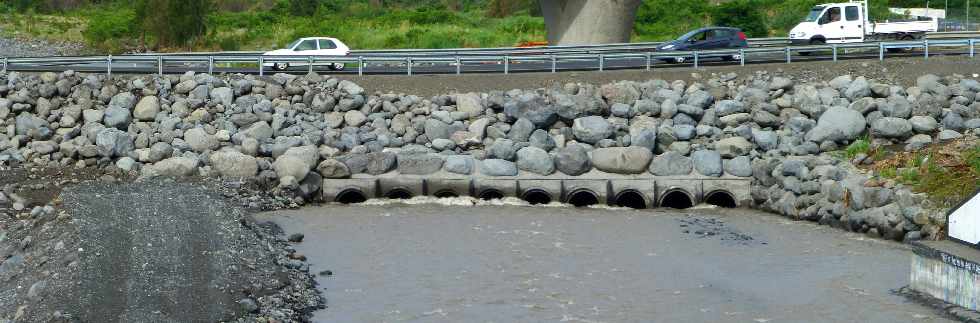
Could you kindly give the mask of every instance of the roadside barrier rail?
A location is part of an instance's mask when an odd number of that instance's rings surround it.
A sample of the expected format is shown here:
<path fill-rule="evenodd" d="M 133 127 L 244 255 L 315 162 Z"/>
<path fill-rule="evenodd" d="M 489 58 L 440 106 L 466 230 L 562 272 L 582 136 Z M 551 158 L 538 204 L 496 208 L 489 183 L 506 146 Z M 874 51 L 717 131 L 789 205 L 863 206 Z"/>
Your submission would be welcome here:
<path fill-rule="evenodd" d="M 813 53 L 831 53 L 831 57 L 811 58 L 837 61 L 841 55 L 858 52 L 867 55 L 876 52 L 879 60 L 884 60 L 893 51 L 921 50 L 926 59 L 938 48 L 965 50 L 958 53 L 975 57 L 976 45 L 980 38 L 966 39 L 927 39 L 912 41 L 815 45 L 811 46 L 777 46 L 698 51 L 660 51 L 631 47 L 623 47 L 617 51 L 541 55 L 533 53 L 432 55 L 420 56 L 406 55 L 296 56 L 270 56 L 248 53 L 213 55 L 135 55 L 70 57 L 0 58 L 0 70 L 5 71 L 58 71 L 70 69 L 87 72 L 105 71 L 110 76 L 114 71 L 128 73 L 156 73 L 193 71 L 213 73 L 218 68 L 235 68 L 260 75 L 277 72 L 272 69 L 275 64 L 284 63 L 292 67 L 303 67 L 312 73 L 319 66 L 328 66 L 339 63 L 352 69 L 346 73 L 373 74 L 461 73 L 516 72 L 555 72 L 566 69 L 560 65 L 574 63 L 576 70 L 598 70 L 632 68 L 649 70 L 670 61 L 701 67 L 705 59 L 721 59 L 745 66 L 747 59 L 768 55 L 765 61 L 793 63 L 794 58 Z M 502 65 L 502 68 L 488 68 L 487 65 Z M 443 70 L 432 71 L 433 67 L 439 67 Z"/>

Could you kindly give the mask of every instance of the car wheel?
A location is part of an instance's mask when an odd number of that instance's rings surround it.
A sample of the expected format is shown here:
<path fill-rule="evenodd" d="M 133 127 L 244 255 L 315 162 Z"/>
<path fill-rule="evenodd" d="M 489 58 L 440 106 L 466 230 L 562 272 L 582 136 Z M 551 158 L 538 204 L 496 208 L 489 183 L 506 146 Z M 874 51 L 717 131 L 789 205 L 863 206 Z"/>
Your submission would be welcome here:
<path fill-rule="evenodd" d="M 273 69 L 280 71 L 283 71 L 289 68 L 289 63 L 284 63 L 284 62 L 282 63 L 274 63 L 273 65 Z"/>
<path fill-rule="evenodd" d="M 686 58 L 684 57 L 677 57 L 672 59 L 673 62 L 676 63 L 680 64 L 685 62 L 686 60 Z"/>
<path fill-rule="evenodd" d="M 345 64 L 343 63 L 332 63 L 329 67 L 331 70 L 340 71 L 344 70 L 345 66 Z"/>
<path fill-rule="evenodd" d="M 722 58 L 727 61 L 732 61 L 739 60 L 741 59 L 741 55 L 737 54 L 733 55 L 727 56 L 725 56 Z"/>

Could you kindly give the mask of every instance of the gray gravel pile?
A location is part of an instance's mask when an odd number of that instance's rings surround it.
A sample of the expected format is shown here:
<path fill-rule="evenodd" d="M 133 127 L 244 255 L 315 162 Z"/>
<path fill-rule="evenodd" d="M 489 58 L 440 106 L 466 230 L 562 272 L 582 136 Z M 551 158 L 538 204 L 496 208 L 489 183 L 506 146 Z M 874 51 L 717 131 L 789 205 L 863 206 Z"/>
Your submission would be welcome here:
<path fill-rule="evenodd" d="M 241 209 L 230 204 L 212 186 L 161 181 L 123 184 L 101 181 L 81 184 L 69 188 L 54 203 L 25 212 L 12 212 L 17 220 L 4 216 L 0 223 L 0 310 L 0 322 L 292 322 L 307 321 L 311 312 L 324 306 L 303 256 L 294 252 L 277 228 L 250 220 Z"/>
<path fill-rule="evenodd" d="M 424 98 L 412 95 L 372 93 L 352 82 L 315 74 L 258 76 L 193 74 L 158 76 L 128 76 L 113 78 L 67 72 L 35 74 L 9 73 L 0 77 L 0 145 L 0 163 L 58 167 L 94 167 L 109 172 L 129 172 L 144 178 L 201 176 L 240 179 L 285 199 L 285 206 L 317 201 L 322 181 L 360 174 L 405 174 L 428 175 L 440 172 L 478 176 L 504 177 L 522 174 L 583 174 L 588 172 L 754 178 L 757 206 L 793 217 L 813 220 L 894 238 L 932 236 L 941 229 L 940 216 L 906 211 L 923 199 L 900 187 L 865 187 L 865 177 L 825 153 L 838 150 L 857 139 L 871 136 L 874 146 L 905 145 L 909 149 L 975 134 L 980 124 L 979 83 L 964 76 L 920 76 L 916 86 L 904 88 L 846 74 L 825 82 L 799 82 L 763 71 L 742 77 L 733 73 L 714 75 L 699 82 L 652 80 L 644 82 L 625 81 L 601 85 L 571 83 L 538 89 L 446 94 Z M 785 160 L 795 160 L 791 171 L 780 167 Z M 868 156 L 859 156 L 854 163 L 865 163 Z"/>
<path fill-rule="evenodd" d="M 59 56 L 71 56 L 84 54 L 88 51 L 83 44 L 70 42 L 55 42 L 37 39 L 15 38 L 0 36 L 0 57 L 36 57 Z"/>

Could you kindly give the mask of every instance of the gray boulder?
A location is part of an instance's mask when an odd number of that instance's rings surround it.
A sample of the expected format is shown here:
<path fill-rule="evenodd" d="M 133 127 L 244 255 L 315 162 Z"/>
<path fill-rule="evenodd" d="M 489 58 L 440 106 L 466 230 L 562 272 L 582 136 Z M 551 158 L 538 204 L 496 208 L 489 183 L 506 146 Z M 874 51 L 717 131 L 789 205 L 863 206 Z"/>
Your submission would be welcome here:
<path fill-rule="evenodd" d="M 583 174 L 591 170 L 592 166 L 591 161 L 588 155 L 588 151 L 580 145 L 576 144 L 573 144 L 563 148 L 558 149 L 555 158 L 555 163 L 557 170 L 567 175 L 576 176 Z"/>
<path fill-rule="evenodd" d="M 535 129 L 534 124 L 529 120 L 525 118 L 520 118 L 512 125 L 507 137 L 515 142 L 527 142 L 530 136 Z"/>
<path fill-rule="evenodd" d="M 815 142 L 832 141 L 851 141 L 855 139 L 863 133 L 867 124 L 864 117 L 860 112 L 844 107 L 831 107 L 821 115 L 815 127 L 805 134 L 806 140 Z"/>
<path fill-rule="evenodd" d="M 551 156 L 546 151 L 536 147 L 527 147 L 520 149 L 517 153 L 517 167 L 521 170 L 527 171 L 541 175 L 549 175 L 555 172 L 555 165 Z"/>
<path fill-rule="evenodd" d="M 438 139 L 449 139 L 451 135 L 451 129 L 450 125 L 437 119 L 430 118 L 425 120 L 424 127 L 424 132 L 426 136 L 429 140 Z"/>
<path fill-rule="evenodd" d="M 588 143 L 594 144 L 603 139 L 609 138 L 613 133 L 613 129 L 610 123 L 606 119 L 599 116 L 588 116 L 590 117 L 579 118 L 574 120 L 572 130 L 573 134 L 577 140 Z"/>
<path fill-rule="evenodd" d="M 747 156 L 740 156 L 735 158 L 726 160 L 723 161 L 723 166 L 725 173 L 735 176 L 742 177 L 748 177 L 752 176 L 753 172 L 750 158 Z"/>
<path fill-rule="evenodd" d="M 435 173 L 442 169 L 444 160 L 442 155 L 428 153 L 430 154 L 399 154 L 397 157 L 397 169 L 400 174 L 415 175 L 426 175 Z"/>
<path fill-rule="evenodd" d="M 129 109 L 124 108 L 120 107 L 111 106 L 104 110 L 103 123 L 106 127 L 115 128 L 123 130 L 127 129 L 132 120 L 132 117 Z"/>
<path fill-rule="evenodd" d="M 96 144 L 99 155 L 106 157 L 119 157 L 128 156 L 128 154 L 134 150 L 134 145 L 133 138 L 126 132 L 113 128 L 105 128 L 98 133 L 96 139 Z"/>
<path fill-rule="evenodd" d="M 651 163 L 649 169 L 650 173 L 657 176 L 675 176 L 688 175 L 692 172 L 693 164 L 692 159 L 676 152 L 670 151 L 654 158 Z"/>
<path fill-rule="evenodd" d="M 185 177 L 194 175 L 196 173 L 199 162 L 197 159 L 188 157 L 173 157 L 161 161 L 143 168 L 141 172 L 141 176 L 148 177 L 162 176 L 165 177 Z"/>
<path fill-rule="evenodd" d="M 160 106 L 159 99 L 155 96 L 148 96 L 142 98 L 136 106 L 133 112 L 133 116 L 138 120 L 143 121 L 153 121 L 160 110 Z"/>
<path fill-rule="evenodd" d="M 710 150 L 700 150 L 692 153 L 692 158 L 695 170 L 699 173 L 706 176 L 720 177 L 723 173 L 723 168 L 721 155 L 718 152 Z"/>
<path fill-rule="evenodd" d="M 513 161 L 516 156 L 516 151 L 515 144 L 512 140 L 508 139 L 498 139 L 487 149 L 487 153 L 489 158 L 495 158 Z"/>
<path fill-rule="evenodd" d="M 722 157 L 727 158 L 733 158 L 739 156 L 746 155 L 752 151 L 754 145 L 743 137 L 732 137 L 730 138 L 722 139 L 715 144 L 715 148 Z"/>
<path fill-rule="evenodd" d="M 241 153 L 233 150 L 223 150 L 210 155 L 210 162 L 213 169 L 221 176 L 229 178 L 247 178 L 255 176 L 258 171 L 258 164 L 256 158 Z"/>
<path fill-rule="evenodd" d="M 715 108 L 716 114 L 718 117 L 722 117 L 738 113 L 742 113 L 747 112 L 744 105 L 741 102 L 732 100 L 724 100 L 716 103 Z"/>
<path fill-rule="evenodd" d="M 323 178 L 328 179 L 340 179 L 347 178 L 351 176 L 351 172 L 347 165 L 335 159 L 326 159 L 320 163 L 317 167 L 317 171 Z"/>
<path fill-rule="evenodd" d="M 307 163 L 307 161 L 300 157 L 294 155 L 284 154 L 279 156 L 272 165 L 273 169 L 279 178 L 283 178 L 289 176 L 295 178 L 304 178 L 310 170 L 312 166 Z"/>
<path fill-rule="evenodd" d="M 209 134 L 202 128 L 194 128 L 187 130 L 184 134 L 184 140 L 194 151 L 199 153 L 202 152 L 215 149 L 218 147 L 218 140 L 213 136 Z"/>
<path fill-rule="evenodd" d="M 915 116 L 908 119 L 911 125 L 913 130 L 917 133 L 926 134 L 934 132 L 938 127 L 938 123 L 935 119 L 930 116 Z"/>
<path fill-rule="evenodd" d="M 445 170 L 450 173 L 468 175 L 472 174 L 474 166 L 474 159 L 472 156 L 464 155 L 453 155 L 451 156 L 447 156 L 443 165 Z"/>
<path fill-rule="evenodd" d="M 366 170 L 366 173 L 373 175 L 380 175 L 386 173 L 396 168 L 397 158 L 395 154 L 387 152 L 373 152 L 367 154 L 368 162 Z"/>
<path fill-rule="evenodd" d="M 913 130 L 912 125 L 908 120 L 899 118 L 888 117 L 884 117 L 874 121 L 872 124 L 872 135 L 877 137 L 902 139 L 911 136 Z"/>
<path fill-rule="evenodd" d="M 603 148 L 597 149 L 592 152 L 592 165 L 597 169 L 608 173 L 627 174 L 638 174 L 647 171 L 653 156 L 649 149 L 638 147 L 612 147 L 610 148 Z"/>
<path fill-rule="evenodd" d="M 506 160 L 498 159 L 485 159 L 480 164 L 480 171 L 483 175 L 492 176 L 516 176 L 518 173 L 518 169 L 515 163 Z"/>

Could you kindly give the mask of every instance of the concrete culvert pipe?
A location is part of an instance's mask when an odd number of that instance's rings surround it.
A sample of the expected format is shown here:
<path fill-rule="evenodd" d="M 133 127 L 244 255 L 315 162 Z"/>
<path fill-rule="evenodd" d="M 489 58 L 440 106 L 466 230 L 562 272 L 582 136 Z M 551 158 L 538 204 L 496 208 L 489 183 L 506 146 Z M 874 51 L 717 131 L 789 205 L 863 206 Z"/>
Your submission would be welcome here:
<path fill-rule="evenodd" d="M 694 203 L 690 195 L 685 192 L 681 190 L 672 190 L 664 194 L 660 202 L 660 206 L 662 207 L 678 209 L 684 209 L 689 208 L 694 206 Z"/>
<path fill-rule="evenodd" d="M 405 189 L 401 188 L 396 188 L 389 191 L 386 195 L 386 197 L 390 199 L 410 199 L 413 197 L 412 193 Z"/>
<path fill-rule="evenodd" d="M 631 190 L 627 190 L 622 192 L 621 192 L 615 196 L 615 205 L 617 206 L 630 208 L 637 209 L 643 209 L 647 208 L 647 202 L 643 195 L 637 191 Z"/>
<path fill-rule="evenodd" d="M 365 202 L 367 199 L 365 195 L 360 190 L 354 189 L 350 189 L 343 191 L 336 196 L 335 202 L 346 204 L 356 204 Z"/>
<path fill-rule="evenodd" d="M 598 198 L 596 194 L 588 190 L 578 190 L 572 192 L 568 197 L 566 203 L 571 204 L 576 207 L 584 207 L 594 205 L 599 203 Z"/>
<path fill-rule="evenodd" d="M 537 189 L 532 189 L 527 191 L 523 194 L 522 199 L 532 205 L 548 204 L 552 202 L 552 198 L 550 194 L 543 190 Z"/>
<path fill-rule="evenodd" d="M 731 193 L 724 191 L 715 191 L 708 194 L 705 200 L 705 203 L 725 208 L 736 208 L 737 206 L 735 199 Z"/>
<path fill-rule="evenodd" d="M 440 198 L 453 198 L 458 197 L 460 196 L 453 191 L 451 190 L 440 190 L 434 194 L 435 197 Z"/>
<path fill-rule="evenodd" d="M 479 199 L 486 200 L 503 199 L 504 195 L 501 191 L 493 189 L 489 189 L 482 191 L 478 196 Z"/>

